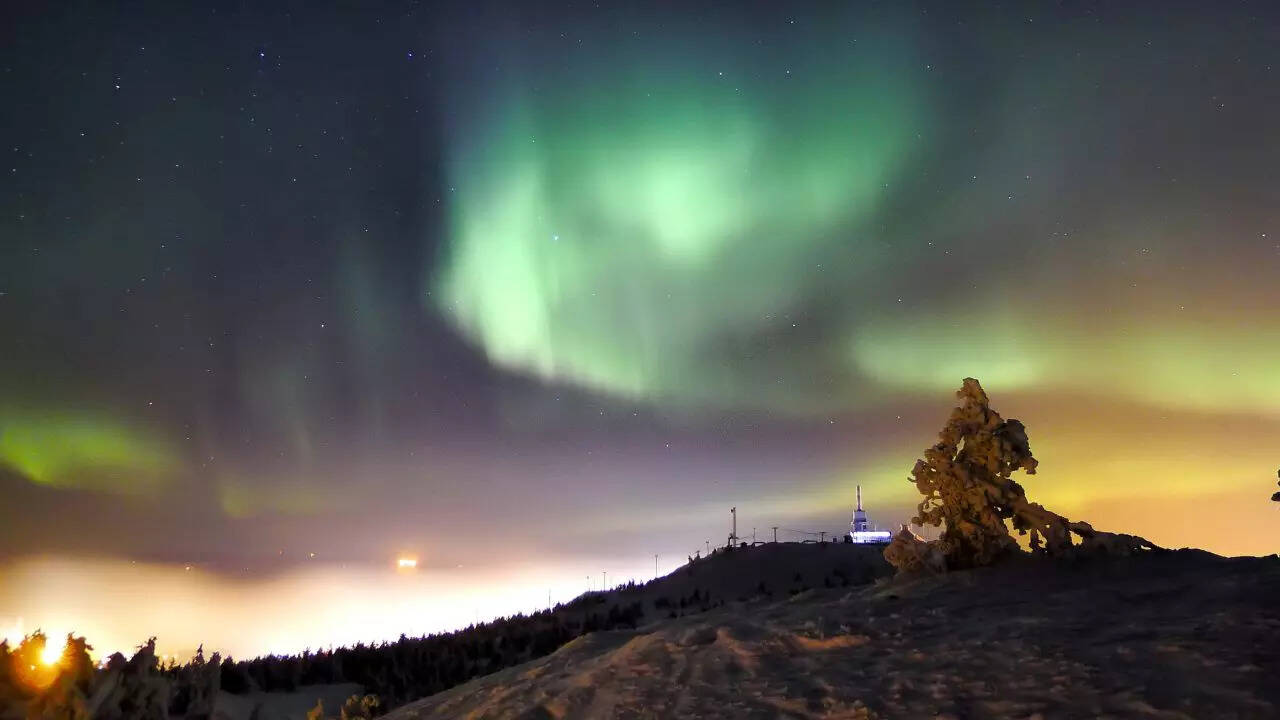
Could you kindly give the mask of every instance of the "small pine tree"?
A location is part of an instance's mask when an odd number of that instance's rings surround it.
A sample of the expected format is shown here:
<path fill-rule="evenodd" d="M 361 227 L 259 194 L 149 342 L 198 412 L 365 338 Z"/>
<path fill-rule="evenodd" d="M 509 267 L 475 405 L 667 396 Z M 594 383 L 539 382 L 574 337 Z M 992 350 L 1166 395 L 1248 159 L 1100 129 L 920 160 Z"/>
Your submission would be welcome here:
<path fill-rule="evenodd" d="M 341 710 L 341 720 L 369 720 L 374 717 L 381 705 L 380 699 L 375 695 L 353 695 L 346 700 Z"/>

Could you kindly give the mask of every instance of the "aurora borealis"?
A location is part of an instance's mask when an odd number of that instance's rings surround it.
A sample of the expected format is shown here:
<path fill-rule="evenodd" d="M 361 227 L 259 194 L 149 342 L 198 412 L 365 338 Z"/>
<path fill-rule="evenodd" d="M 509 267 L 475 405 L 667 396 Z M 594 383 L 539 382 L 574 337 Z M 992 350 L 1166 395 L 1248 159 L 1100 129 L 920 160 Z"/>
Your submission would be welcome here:
<path fill-rule="evenodd" d="M 720 57 L 716 72 L 681 73 L 678 65 L 645 62 L 649 56 L 671 57 L 693 42 L 672 42 L 673 50 L 632 50 L 641 59 L 618 58 L 614 77 L 602 78 L 591 68 L 553 68 L 542 78 L 554 88 L 533 99 L 520 92 L 495 100 L 492 117 L 470 123 L 452 147 L 449 168 L 457 186 L 449 224 L 451 241 L 432 299 L 497 365 L 627 398 L 725 406 L 743 404 L 789 360 L 770 347 L 753 354 L 749 347 L 773 319 L 779 327 L 823 294 L 827 275 L 854 284 L 885 266 L 889 259 L 870 227 L 927 119 L 908 72 L 916 59 L 870 37 L 859 47 L 840 34 L 818 48 L 783 42 L 767 59 L 736 57 L 732 47 L 688 59 L 686 66 L 707 68 L 707 57 Z M 814 388 L 792 388 L 758 400 L 780 405 L 809 401 Z M 783 70 L 776 56 L 793 58 Z"/>
<path fill-rule="evenodd" d="M 1272 6 L 1033 4 L 999 11 L 953 3 L 790 8 L 775 4 L 703 5 L 672 11 L 527 3 L 397 4 L 320 11 L 214 3 L 198 11 L 147 2 L 126 7 L 6 8 L 0 260 L 0 579 L 81 561 L 118 569 L 135 562 L 179 584 L 191 565 L 202 583 L 265 583 L 324 564 L 323 588 L 412 551 L 432 573 L 461 566 L 497 588 L 514 568 L 534 599 L 600 570 L 668 566 L 727 533 L 725 507 L 738 506 L 740 527 L 843 528 L 860 482 L 877 521 L 903 521 L 915 490 L 904 480 L 920 450 L 932 442 L 963 376 L 979 377 L 1000 413 L 1026 422 L 1041 471 L 1025 482 L 1030 498 L 1099 526 L 1228 554 L 1277 552 L 1280 529 L 1269 497 L 1280 458 L 1280 160 L 1273 121 L 1280 108 L 1280 19 Z M 50 588 L 0 598 L 0 631 L 57 592 Z"/>

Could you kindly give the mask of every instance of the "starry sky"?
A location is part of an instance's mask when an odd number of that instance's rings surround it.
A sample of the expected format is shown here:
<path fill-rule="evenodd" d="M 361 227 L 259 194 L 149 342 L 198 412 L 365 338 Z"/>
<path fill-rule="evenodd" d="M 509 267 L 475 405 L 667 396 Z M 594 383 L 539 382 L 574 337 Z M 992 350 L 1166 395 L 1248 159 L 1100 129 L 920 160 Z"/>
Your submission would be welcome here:
<path fill-rule="evenodd" d="M 954 3 L 777 4 L 411 3 L 243 3 L 6 5 L 0 60 L 0 474 L 0 563 L 35 586 L 80 561 L 196 569 L 205 582 L 265 582 L 301 567 L 377 568 L 408 552 L 429 568 L 483 568 L 489 580 L 601 569 L 669 565 L 728 534 L 728 507 L 739 507 L 739 531 L 846 529 L 855 485 L 863 484 L 874 521 L 901 523 L 916 499 L 906 474 L 943 422 L 962 377 L 979 377 L 1000 412 L 1025 421 L 1042 470 L 1025 484 L 1031 497 L 1074 519 L 1227 554 L 1276 552 L 1280 527 L 1267 500 L 1280 459 L 1280 53 L 1280 15 L 1272 3 L 1032 3 L 993 8 Z M 0 596 L 0 620 L 30 613 L 36 590 Z"/>

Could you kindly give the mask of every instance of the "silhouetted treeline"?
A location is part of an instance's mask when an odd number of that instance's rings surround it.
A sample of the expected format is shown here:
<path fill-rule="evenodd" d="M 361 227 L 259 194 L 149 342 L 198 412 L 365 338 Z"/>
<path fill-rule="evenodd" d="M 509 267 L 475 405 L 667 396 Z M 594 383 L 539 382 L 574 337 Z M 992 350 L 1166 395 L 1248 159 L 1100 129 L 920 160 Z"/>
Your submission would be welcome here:
<path fill-rule="evenodd" d="M 571 639 L 594 631 L 636 627 L 643 616 L 642 602 L 606 604 L 606 596 L 589 595 L 550 611 L 509 617 L 454 632 L 414 638 L 402 636 L 396 641 L 355 646 L 289 656 L 270 656 L 239 662 L 214 655 L 207 662 L 201 651 L 187 664 L 159 664 L 152 638 L 129 661 L 117 653 L 98 669 L 90 662 L 84 638 L 69 638 L 61 660 L 49 667 L 41 659 L 46 641 L 44 634 L 30 635 L 15 649 L 0 641 L 0 718 L 59 717 L 74 720 L 94 718 L 149 718 L 210 718 L 219 689 L 234 694 L 296 690 L 307 685 L 357 683 L 377 698 L 380 711 L 438 692 L 478 676 L 549 654 Z"/>
<path fill-rule="evenodd" d="M 229 659 L 221 664 L 221 689 L 238 694 L 259 691 L 293 691 L 302 686 L 315 684 L 356 683 L 380 698 L 385 709 L 435 693 L 489 673 L 547 655 L 574 638 L 595 631 L 636 627 L 644 616 L 643 603 L 610 604 L 607 609 L 599 607 L 608 601 L 604 595 L 586 595 L 568 604 L 529 615 L 520 614 L 448 633 L 416 637 L 401 636 L 397 641 L 305 652 L 299 655 L 262 657 L 238 662 Z"/>

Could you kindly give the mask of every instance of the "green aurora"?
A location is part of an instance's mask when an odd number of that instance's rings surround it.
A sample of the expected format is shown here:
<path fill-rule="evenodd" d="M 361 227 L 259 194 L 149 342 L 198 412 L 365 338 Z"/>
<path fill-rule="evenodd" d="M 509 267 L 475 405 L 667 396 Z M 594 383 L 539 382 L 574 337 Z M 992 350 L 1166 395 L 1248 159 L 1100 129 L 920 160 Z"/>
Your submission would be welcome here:
<path fill-rule="evenodd" d="M 154 436 L 102 415 L 82 414 L 22 414 L 6 412 L 0 423 L 0 464 L 9 465 L 35 483 L 58 488 L 79 488 L 103 491 L 124 495 L 139 495 L 153 492 L 166 482 L 170 474 L 180 467 L 180 459 L 165 443 Z"/>
<path fill-rule="evenodd" d="M 860 47 L 834 40 L 801 54 L 809 61 L 767 68 L 683 56 L 681 74 L 652 59 L 636 59 L 611 71 L 559 70 L 551 92 L 526 79 L 492 83 L 491 95 L 459 133 L 450 165 L 449 241 L 428 283 L 428 301 L 501 368 L 630 400 L 700 410 L 759 408 L 807 417 L 953 390 L 958 378 L 975 375 L 994 390 L 1103 394 L 1160 407 L 1280 414 L 1280 332 L 1263 298 L 1193 293 L 1205 284 L 1232 286 L 1211 257 L 1189 263 L 1215 229 L 1173 212 L 1114 226 L 1101 218 L 1091 238 L 1056 232 L 1052 215 L 1026 213 L 1015 201 L 1060 204 L 1053 185 L 1072 160 L 1045 140 L 1086 121 L 1084 114 L 994 120 L 998 144 L 935 172 L 947 180 L 929 181 L 930 154 L 942 143 L 939 86 L 920 79 L 921 64 L 906 42 Z M 1016 71 L 1012 98 L 1036 91 L 1032 78 L 1060 78 L 1065 92 L 1081 91 L 1061 68 L 1049 63 Z M 1014 190 L 993 193 L 978 178 L 1004 178 Z"/>
<path fill-rule="evenodd" d="M 430 298 L 500 367 L 628 398 L 690 404 L 804 406 L 830 391 L 817 377 L 812 387 L 778 386 L 779 368 L 796 366 L 796 350 L 768 342 L 768 328 L 790 328 L 826 283 L 856 283 L 872 277 L 890 258 L 868 229 L 926 123 L 923 100 L 903 74 L 908 53 L 845 50 L 793 70 L 776 69 L 771 75 L 734 68 L 673 80 L 650 64 L 637 63 L 605 86 L 570 77 L 552 94 L 511 93 L 476 135 L 466 137 L 451 166 L 456 176 L 451 216 L 451 242 Z"/>
<path fill-rule="evenodd" d="M 1061 318 L 1043 323 L 1033 311 L 1016 313 L 995 302 L 985 307 L 976 304 L 965 311 L 919 316 L 902 314 L 860 327 L 850 344 L 852 357 L 862 373 L 887 387 L 941 391 L 949 389 L 956 377 L 974 376 L 1005 390 L 1058 391 L 1108 395 L 1160 407 L 1202 411 L 1243 410 L 1280 417 L 1280 380 L 1276 358 L 1280 356 L 1280 331 L 1264 322 L 1251 321 L 1236 326 L 1187 320 L 1113 317 L 1086 322 Z"/>

